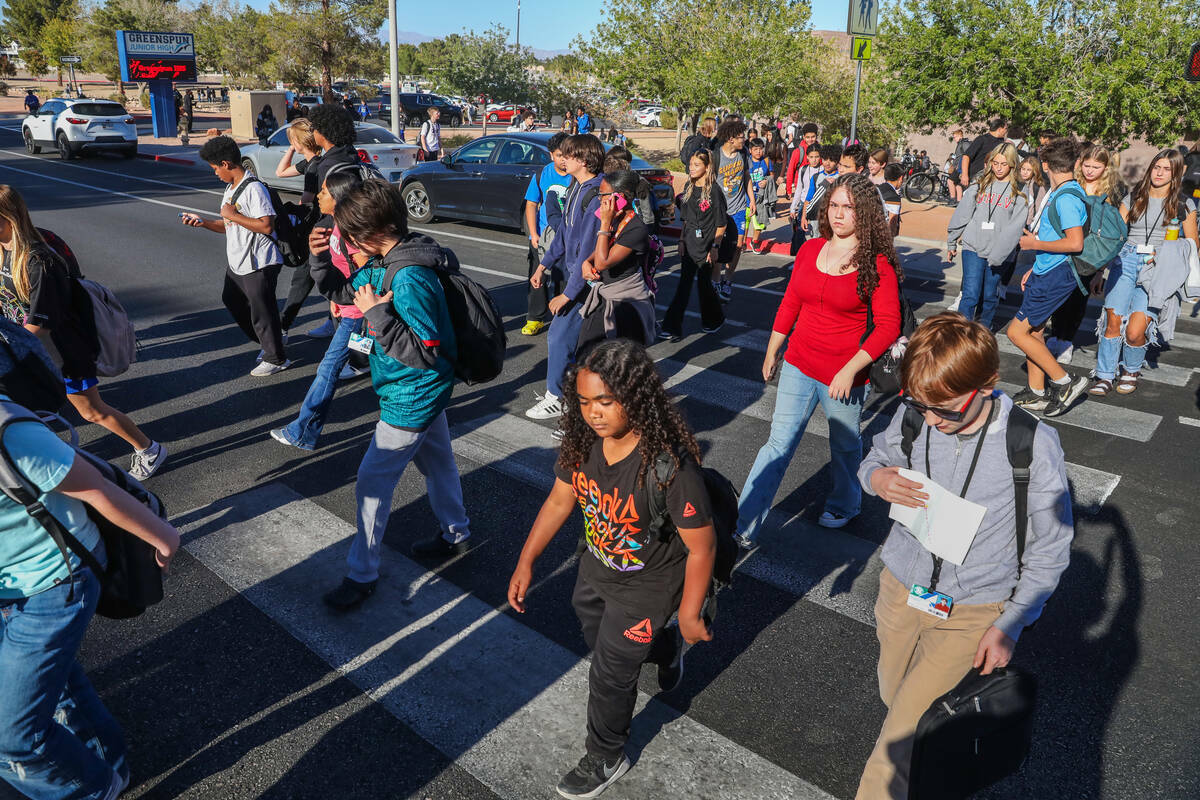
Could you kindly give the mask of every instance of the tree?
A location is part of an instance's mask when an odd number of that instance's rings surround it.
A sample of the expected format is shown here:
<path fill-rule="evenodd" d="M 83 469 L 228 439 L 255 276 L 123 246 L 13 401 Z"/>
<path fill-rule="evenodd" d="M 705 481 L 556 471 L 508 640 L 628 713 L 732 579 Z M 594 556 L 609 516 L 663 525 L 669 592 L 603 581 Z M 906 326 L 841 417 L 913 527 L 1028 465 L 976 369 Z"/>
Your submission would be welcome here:
<path fill-rule="evenodd" d="M 365 73 L 381 75 L 380 46 L 377 33 L 387 15 L 385 0 L 280 0 L 280 4 L 271 6 L 272 24 L 274 29 L 277 56 L 274 62 L 292 73 L 304 71 L 304 66 L 311 63 L 316 69 L 325 102 L 332 102 L 332 83 L 334 75 L 359 76 Z"/>
<path fill-rule="evenodd" d="M 74 17 L 77 12 L 76 0 L 6 0 L 2 11 L 3 23 L 0 27 L 0 34 L 6 41 L 16 41 L 22 49 L 38 47 L 43 27 L 51 20 L 64 16 Z"/>
<path fill-rule="evenodd" d="M 1154 0 L 901 0 L 885 12 L 876 49 L 887 67 L 881 75 L 882 98 L 911 128 L 924 131 L 958 122 L 977 122 L 1001 114 L 1028 132 L 1049 129 L 1117 146 L 1139 136 L 1161 146 L 1176 141 L 1183 131 L 1200 127 L 1200 88 L 1181 79 L 1182 64 L 1200 23 L 1200 4 Z"/>
<path fill-rule="evenodd" d="M 77 20 L 72 16 L 60 16 L 51 19 L 43 26 L 39 40 L 39 49 L 46 59 L 48 63 L 56 69 L 58 84 L 61 88 L 62 82 L 63 65 L 60 59 L 65 56 L 75 55 L 78 48 L 78 34 L 80 26 Z"/>
<path fill-rule="evenodd" d="M 402 43 L 397 46 L 398 62 L 398 73 L 401 75 L 419 75 L 423 74 L 424 64 L 421 59 L 419 51 L 416 45 Z"/>
<path fill-rule="evenodd" d="M 470 98 L 478 96 L 510 102 L 521 102 L 529 96 L 529 81 L 526 69 L 533 59 L 529 51 L 508 44 L 508 30 L 501 25 L 494 25 L 480 35 L 472 31 L 445 40 L 445 60 L 442 65 L 431 70 L 438 85 L 453 93 Z M 486 136 L 487 119 L 486 103 L 482 129 Z"/>

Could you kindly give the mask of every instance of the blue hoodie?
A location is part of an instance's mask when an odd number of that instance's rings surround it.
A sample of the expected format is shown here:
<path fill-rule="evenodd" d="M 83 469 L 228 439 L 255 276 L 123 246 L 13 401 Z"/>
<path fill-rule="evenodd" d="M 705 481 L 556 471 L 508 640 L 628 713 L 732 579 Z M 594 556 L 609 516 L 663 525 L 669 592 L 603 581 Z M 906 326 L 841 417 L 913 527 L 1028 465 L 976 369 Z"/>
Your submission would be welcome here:
<path fill-rule="evenodd" d="M 563 223 L 543 259 L 542 265 L 559 270 L 567 282 L 563 294 L 576 301 L 588 286 L 582 275 L 582 264 L 594 250 L 600 221 L 596 214 L 600 204 L 600 184 L 604 176 L 600 174 L 582 184 L 573 182 L 566 195 L 563 211 Z"/>

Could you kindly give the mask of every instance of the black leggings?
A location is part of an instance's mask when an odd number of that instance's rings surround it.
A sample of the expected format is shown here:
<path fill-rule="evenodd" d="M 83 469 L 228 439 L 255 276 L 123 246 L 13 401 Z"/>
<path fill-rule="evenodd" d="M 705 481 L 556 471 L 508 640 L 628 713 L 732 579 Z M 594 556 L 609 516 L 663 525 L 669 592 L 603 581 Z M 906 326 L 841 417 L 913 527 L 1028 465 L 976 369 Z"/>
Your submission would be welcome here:
<path fill-rule="evenodd" d="M 247 275 L 237 275 L 227 268 L 222 296 L 223 303 L 231 314 L 234 320 L 251 341 L 259 343 L 264 352 L 264 361 L 278 365 L 287 361 L 282 339 L 279 312 L 275 295 L 280 265 L 263 268 Z"/>
<path fill-rule="evenodd" d="M 281 326 L 283 330 L 288 330 L 294 322 L 315 284 L 309 273 L 306 264 L 292 270 L 291 283 L 288 296 L 281 315 Z"/>

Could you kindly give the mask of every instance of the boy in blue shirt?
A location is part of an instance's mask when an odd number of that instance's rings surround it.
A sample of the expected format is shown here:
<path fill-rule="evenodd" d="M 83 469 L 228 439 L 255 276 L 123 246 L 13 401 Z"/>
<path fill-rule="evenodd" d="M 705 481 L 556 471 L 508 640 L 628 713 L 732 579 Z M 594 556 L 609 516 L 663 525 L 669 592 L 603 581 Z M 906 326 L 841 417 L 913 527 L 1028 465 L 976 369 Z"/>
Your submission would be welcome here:
<path fill-rule="evenodd" d="M 748 248 L 755 252 L 763 252 L 769 243 L 760 250 L 759 244 L 762 233 L 773 216 L 775 199 L 773 165 L 765 156 L 766 145 L 763 139 L 755 137 L 749 144 L 750 154 L 750 186 L 755 196 L 755 213 L 751 214 L 748 208 L 746 212 L 746 221 L 749 234 Z"/>
<path fill-rule="evenodd" d="M 553 161 L 531 179 L 525 194 L 525 220 L 530 242 L 528 257 L 530 279 L 544 257 L 561 225 L 563 200 L 572 179 L 566 168 L 565 159 L 561 153 L 562 144 L 568 134 L 559 131 L 546 143 Z M 531 285 L 528 297 L 527 321 L 521 331 L 522 335 L 536 335 L 548 327 L 553 317 L 548 307 L 550 299 L 559 289 L 559 281 L 549 279 L 538 288 Z"/>
<path fill-rule="evenodd" d="M 1015 403 L 1031 411 L 1042 411 L 1046 417 L 1063 415 L 1086 391 L 1089 382 L 1086 376 L 1073 379 L 1044 344 L 1044 327 L 1055 311 L 1067 301 L 1078 285 L 1070 255 L 1082 252 L 1088 215 L 1083 189 L 1073 178 L 1077 151 L 1074 140 L 1064 138 L 1053 141 L 1040 150 L 1042 161 L 1049 173 L 1052 189 L 1044 208 L 1037 235 L 1026 231 L 1019 241 L 1020 249 L 1037 252 L 1033 268 L 1022 278 L 1023 300 L 1019 310 L 1006 331 L 1010 339 L 1026 356 L 1028 385 L 1012 399 Z M 1056 230 L 1051 221 L 1051 205 L 1056 211 L 1061 230 Z"/>

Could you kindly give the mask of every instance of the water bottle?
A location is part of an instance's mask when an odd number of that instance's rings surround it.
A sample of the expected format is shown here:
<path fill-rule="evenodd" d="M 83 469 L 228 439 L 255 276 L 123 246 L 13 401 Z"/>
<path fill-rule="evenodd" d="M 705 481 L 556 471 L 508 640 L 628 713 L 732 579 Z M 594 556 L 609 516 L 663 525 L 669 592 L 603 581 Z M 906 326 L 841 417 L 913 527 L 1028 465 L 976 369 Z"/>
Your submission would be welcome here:
<path fill-rule="evenodd" d="M 1166 230 L 1165 237 L 1165 241 L 1174 241 L 1179 239 L 1180 225 L 1178 219 L 1172 218 L 1169 223 Z"/>

